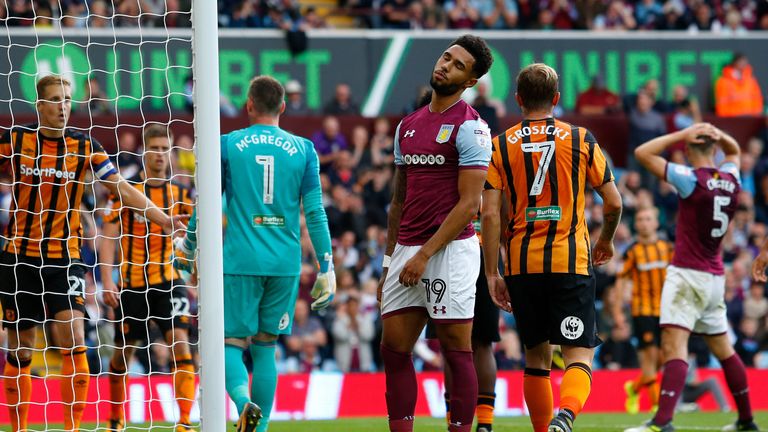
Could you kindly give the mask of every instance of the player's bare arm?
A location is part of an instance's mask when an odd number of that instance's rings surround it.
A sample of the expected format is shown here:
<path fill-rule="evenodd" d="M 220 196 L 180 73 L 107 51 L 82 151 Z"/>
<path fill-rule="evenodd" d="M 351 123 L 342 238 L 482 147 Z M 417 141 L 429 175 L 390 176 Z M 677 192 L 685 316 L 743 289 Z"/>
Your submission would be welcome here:
<path fill-rule="evenodd" d="M 665 180 L 667 160 L 660 155 L 671 146 L 682 141 L 692 144 L 700 142 L 700 136 L 705 135 L 717 140 L 722 131 L 707 123 L 697 123 L 685 129 L 661 136 L 653 139 L 643 144 L 636 148 L 634 154 L 639 163 L 659 179 Z M 725 145 L 730 148 L 727 143 Z"/>
<path fill-rule="evenodd" d="M 459 172 L 458 181 L 458 187 L 459 199 L 457 203 L 449 213 L 437 231 L 405 265 L 399 276 L 399 282 L 405 286 L 413 286 L 417 285 L 429 259 L 457 237 L 470 222 L 479 209 L 482 191 L 488 173 L 481 169 L 464 169 Z"/>
<path fill-rule="evenodd" d="M 609 295 L 610 307 L 611 314 L 615 327 L 622 329 L 627 327 L 627 321 L 624 312 L 625 299 L 628 298 L 628 290 L 631 290 L 631 285 L 627 277 L 618 277 L 614 286 L 614 287 Z"/>
<path fill-rule="evenodd" d="M 393 194 L 388 214 L 388 220 L 387 243 L 385 255 L 389 257 L 393 254 L 397 241 L 405 196 L 407 181 L 406 171 L 396 165 L 393 183 Z M 377 300 L 381 302 L 382 288 L 388 272 L 388 266 L 385 265 L 379 284 L 377 292 Z"/>
<path fill-rule="evenodd" d="M 186 229 L 184 221 L 189 219 L 189 215 L 168 216 L 163 210 L 159 208 L 142 193 L 128 182 L 119 174 L 113 174 L 105 179 L 102 183 L 116 196 L 119 197 L 123 205 L 131 209 L 144 212 L 147 219 L 161 226 L 166 234 L 175 233 L 184 233 Z"/>
<path fill-rule="evenodd" d="M 98 248 L 98 255 L 102 285 L 103 289 L 102 296 L 104 303 L 109 306 L 115 308 L 119 306 L 118 293 L 118 289 L 114 282 L 112 277 L 116 246 L 118 238 L 121 233 L 121 228 L 119 223 L 110 223 L 104 222 L 102 229 L 102 234 Z"/>
<path fill-rule="evenodd" d="M 502 191 L 494 189 L 487 189 L 482 193 L 483 211 L 481 214 L 481 230 L 483 234 L 483 240 L 482 244 L 483 256 L 488 257 L 498 256 L 499 252 L 499 246 L 501 235 L 501 213 Z M 484 263 L 485 268 L 483 270 L 485 273 L 491 298 L 498 307 L 508 312 L 512 310 L 510 297 L 504 280 L 498 269 L 498 262 L 495 260 L 486 259 Z"/>
<path fill-rule="evenodd" d="M 716 141 L 717 145 L 721 148 L 725 156 L 724 163 L 732 163 L 738 168 L 740 168 L 740 159 L 741 151 L 738 142 L 733 137 L 721 130 L 713 126 L 712 127 L 711 134 Z"/>
<path fill-rule="evenodd" d="M 614 253 L 613 239 L 621 219 L 622 209 L 622 200 L 615 183 L 611 181 L 604 184 L 596 189 L 596 190 L 603 200 L 603 223 L 601 232 L 598 240 L 593 248 L 592 257 L 593 265 L 599 266 L 607 263 L 613 257 Z"/>

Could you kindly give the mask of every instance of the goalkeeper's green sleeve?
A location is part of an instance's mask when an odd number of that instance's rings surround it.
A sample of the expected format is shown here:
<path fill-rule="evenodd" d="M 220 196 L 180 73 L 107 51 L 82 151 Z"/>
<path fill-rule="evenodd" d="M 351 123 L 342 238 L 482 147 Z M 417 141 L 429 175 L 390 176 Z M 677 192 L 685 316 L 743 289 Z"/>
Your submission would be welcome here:
<path fill-rule="evenodd" d="M 332 261 L 332 247 L 326 212 L 322 204 L 322 193 L 319 186 L 303 196 L 303 205 L 308 231 L 320 265 L 320 272 L 327 272 Z"/>
<path fill-rule="evenodd" d="M 191 251 L 195 250 L 197 242 L 197 207 L 195 207 L 193 213 L 190 218 L 187 228 L 187 232 L 184 239 L 184 247 Z"/>

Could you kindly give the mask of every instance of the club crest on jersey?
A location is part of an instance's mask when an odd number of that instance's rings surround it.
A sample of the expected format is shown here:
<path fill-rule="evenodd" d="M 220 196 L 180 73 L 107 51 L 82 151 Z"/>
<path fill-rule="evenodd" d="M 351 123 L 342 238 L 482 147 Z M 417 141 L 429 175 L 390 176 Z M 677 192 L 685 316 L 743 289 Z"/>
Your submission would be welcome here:
<path fill-rule="evenodd" d="M 454 129 L 455 125 L 449 124 L 442 124 L 436 138 L 436 142 L 441 144 L 448 142 Z"/>

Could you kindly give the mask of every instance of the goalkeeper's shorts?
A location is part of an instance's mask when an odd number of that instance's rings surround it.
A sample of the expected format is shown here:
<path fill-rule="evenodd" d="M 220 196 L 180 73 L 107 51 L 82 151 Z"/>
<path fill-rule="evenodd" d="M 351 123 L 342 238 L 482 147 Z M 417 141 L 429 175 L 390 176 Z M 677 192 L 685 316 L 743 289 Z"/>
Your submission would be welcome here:
<path fill-rule="evenodd" d="M 243 338 L 255 335 L 260 332 L 276 335 L 285 334 L 290 334 L 293 321 L 295 305 L 299 289 L 299 276 L 278 277 L 273 276 L 224 275 L 224 313 L 225 337 L 236 338 Z"/>
<path fill-rule="evenodd" d="M 42 323 L 47 317 L 52 318 L 59 312 L 73 310 L 79 311 L 85 314 L 85 282 L 84 277 L 86 270 L 81 261 L 65 259 L 47 259 L 43 262 L 40 258 L 33 258 L 2 252 L 0 256 L 0 302 L 4 308 L 2 319 L 3 327 L 25 330 Z"/>
<path fill-rule="evenodd" d="M 191 314 L 189 301 L 186 287 L 178 280 L 179 285 L 170 281 L 165 283 L 147 287 L 129 288 L 122 288 L 120 296 L 120 304 L 115 310 L 115 342 L 117 346 L 123 346 L 128 343 L 138 341 L 149 341 L 149 320 L 154 321 L 164 336 L 169 330 L 178 329 L 188 330 L 190 324 Z"/>

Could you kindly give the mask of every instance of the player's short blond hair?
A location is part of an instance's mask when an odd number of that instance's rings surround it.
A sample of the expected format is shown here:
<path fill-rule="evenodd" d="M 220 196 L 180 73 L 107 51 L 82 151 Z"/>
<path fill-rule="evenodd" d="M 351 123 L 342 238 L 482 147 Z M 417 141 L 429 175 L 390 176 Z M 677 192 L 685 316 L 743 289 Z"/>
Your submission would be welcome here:
<path fill-rule="evenodd" d="M 38 102 L 40 100 L 44 100 L 44 94 L 46 90 L 49 86 L 55 85 L 71 87 L 71 83 L 69 80 L 58 75 L 47 75 L 42 78 L 37 82 L 36 87 Z"/>
<path fill-rule="evenodd" d="M 558 91 L 559 79 L 556 71 L 551 67 L 543 63 L 534 63 L 522 69 L 517 76 L 517 93 L 522 101 L 523 108 L 529 111 L 533 111 L 544 110 L 550 108 L 553 100 Z"/>
<path fill-rule="evenodd" d="M 165 125 L 160 124 L 156 123 L 151 123 L 144 128 L 143 133 L 143 142 L 145 147 L 148 144 L 150 139 L 155 138 L 168 138 L 171 143 L 173 140 L 173 134 L 171 130 Z"/>

